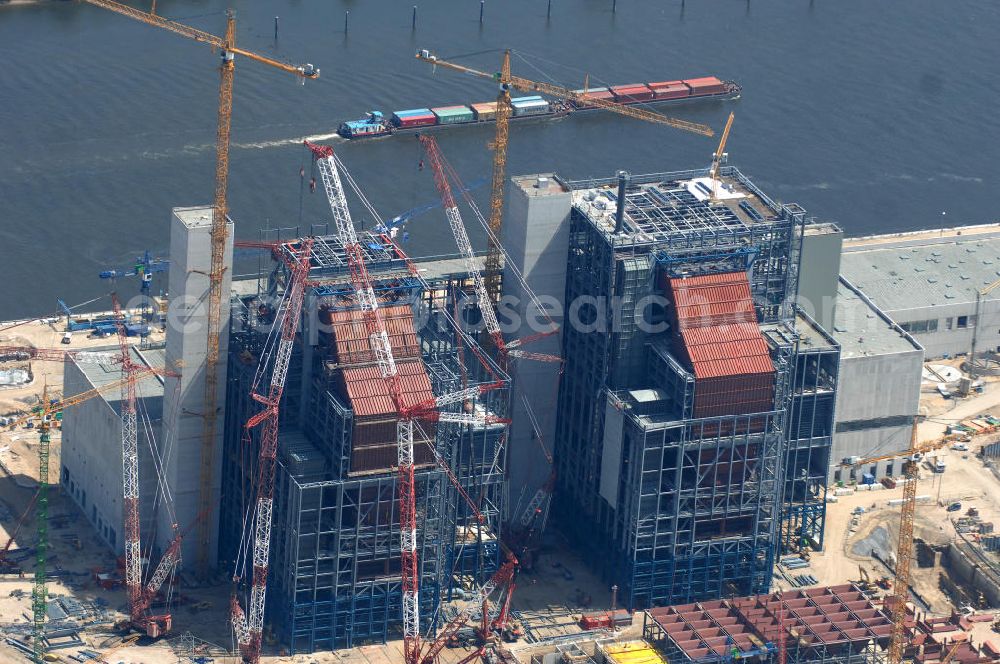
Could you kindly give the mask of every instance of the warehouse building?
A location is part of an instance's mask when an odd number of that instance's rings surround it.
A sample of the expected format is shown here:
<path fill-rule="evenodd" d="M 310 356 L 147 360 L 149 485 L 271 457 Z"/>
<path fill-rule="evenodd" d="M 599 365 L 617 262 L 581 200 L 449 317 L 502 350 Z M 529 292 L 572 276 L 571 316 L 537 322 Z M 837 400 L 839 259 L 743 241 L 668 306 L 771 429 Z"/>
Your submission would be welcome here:
<path fill-rule="evenodd" d="M 977 312 L 977 292 L 1000 280 L 1000 226 L 970 229 L 942 231 L 935 237 L 925 234 L 906 234 L 873 242 L 846 246 L 841 260 L 843 276 L 903 329 L 911 334 L 924 349 L 928 359 L 969 354 L 974 332 L 979 352 L 996 354 L 1000 348 L 1000 288 L 983 296 Z"/>
<path fill-rule="evenodd" d="M 99 398 L 86 400 L 67 410 L 63 418 L 60 480 L 64 493 L 75 502 L 98 536 L 117 555 L 124 554 L 124 531 L 121 417 L 122 396 L 120 389 L 110 389 Z M 153 450 L 157 452 L 158 465 L 162 463 L 166 449 L 162 439 L 163 377 L 151 376 L 137 382 L 137 411 L 140 421 L 137 431 L 140 481 L 140 524 L 147 546 L 155 543 L 154 548 L 162 552 L 174 533 L 169 527 L 163 536 L 153 532 L 157 522 L 154 505 L 158 486 Z M 87 363 L 66 359 L 64 371 L 64 394 L 77 394 L 112 384 L 123 377 L 120 364 Z M 132 360 L 140 367 L 163 368 L 165 357 L 163 349 L 142 350 L 132 347 Z"/>
<path fill-rule="evenodd" d="M 874 305 L 864 294 L 842 278 L 837 296 L 832 334 L 841 346 L 840 380 L 842 388 L 838 394 L 830 480 L 836 483 L 862 481 L 865 474 L 878 478 L 902 474 L 901 459 L 883 461 L 861 467 L 845 464 L 846 460 L 879 456 L 909 448 L 914 418 L 918 415 L 924 356 L 924 350 L 914 338 Z"/>

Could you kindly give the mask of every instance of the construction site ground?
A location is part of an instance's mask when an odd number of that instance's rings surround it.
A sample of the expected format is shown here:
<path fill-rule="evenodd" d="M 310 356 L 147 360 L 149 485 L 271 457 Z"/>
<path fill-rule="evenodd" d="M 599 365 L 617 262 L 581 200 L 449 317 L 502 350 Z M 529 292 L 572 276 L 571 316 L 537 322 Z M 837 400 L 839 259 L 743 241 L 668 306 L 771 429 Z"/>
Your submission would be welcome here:
<path fill-rule="evenodd" d="M 562 636 L 603 637 L 608 633 L 583 633 L 577 622 L 582 613 L 610 609 L 613 598 L 609 586 L 588 571 L 580 557 L 552 531 L 532 571 L 521 572 L 512 605 L 530 637 L 508 647 L 525 661 L 546 641 Z M 866 553 L 872 542 L 894 552 L 899 526 L 899 507 L 887 504 L 902 497 L 902 488 L 853 493 L 828 504 L 825 551 L 812 553 L 808 573 L 815 576 L 819 585 L 838 584 L 859 578 L 858 565 L 868 570 L 872 580 L 891 575 L 891 571 Z M 110 649 L 121 639 L 109 630 L 115 619 L 124 618 L 125 598 L 123 589 L 105 590 L 91 580 L 92 569 L 114 569 L 115 561 L 109 549 L 99 540 L 74 504 L 53 487 L 49 511 L 52 518 L 50 568 L 61 576 L 48 582 L 51 595 L 67 594 L 86 602 L 100 601 L 108 607 L 105 621 L 80 633 L 89 650 Z M 941 450 L 948 469 L 940 475 L 923 466 L 916 494 L 930 497 L 918 505 L 915 536 L 934 546 L 946 545 L 955 535 L 951 520 L 975 505 L 984 521 L 1000 522 L 1000 483 L 974 454 L 980 445 L 998 439 L 997 434 L 975 438 L 968 452 Z M 188 653 L 208 656 L 215 662 L 236 662 L 228 620 L 229 584 L 222 577 L 212 587 L 197 587 L 182 580 L 175 589 L 182 599 L 174 610 L 174 638 L 115 650 L 109 661 L 132 664 L 186 661 Z M 0 544 L 5 542 L 16 520 L 31 500 L 37 481 L 37 433 L 30 429 L 0 430 L 0 500 L 8 516 L 0 524 Z M 1000 413 L 1000 381 L 987 378 L 983 391 L 964 399 L 944 399 L 926 390 L 921 401 L 928 418 L 919 430 L 920 440 L 930 440 L 942 435 L 947 425 L 986 412 Z M 0 662 L 27 660 L 3 641 L 12 626 L 29 622 L 33 557 L 23 562 L 24 579 L 12 574 L 0 578 Z M 387 644 L 367 645 L 344 651 L 285 656 L 266 645 L 266 662 L 377 664 L 397 664 L 402 661 L 402 642 L 394 641 Z M 61 394 L 63 363 L 32 361 L 32 384 L 0 391 L 0 416 L 29 411 L 46 386 L 53 395 Z M 32 345 L 42 348 L 67 348 L 59 343 L 63 333 L 60 321 L 39 321 L 0 332 L 0 345 Z M 948 614 L 954 604 L 941 588 L 941 575 L 948 573 L 939 565 L 932 569 L 914 567 L 913 588 L 927 601 L 933 614 Z M 69 349 L 115 347 L 114 339 L 89 339 L 77 332 Z M 34 515 L 30 515 L 12 548 L 32 547 L 35 539 Z M 49 476 L 56 482 L 59 468 L 59 432 L 54 430 Z M 467 648 L 444 648 L 439 661 L 454 664 L 472 652 Z M 636 616 L 632 627 L 622 631 L 621 636 L 639 636 L 642 616 Z M 975 626 L 977 642 L 990 637 L 989 623 Z M 962 512 L 946 512 L 947 504 L 962 502 Z M 777 588 L 791 588 L 786 576 L 776 580 Z M 56 652 L 64 656 L 79 650 L 71 648 Z"/>

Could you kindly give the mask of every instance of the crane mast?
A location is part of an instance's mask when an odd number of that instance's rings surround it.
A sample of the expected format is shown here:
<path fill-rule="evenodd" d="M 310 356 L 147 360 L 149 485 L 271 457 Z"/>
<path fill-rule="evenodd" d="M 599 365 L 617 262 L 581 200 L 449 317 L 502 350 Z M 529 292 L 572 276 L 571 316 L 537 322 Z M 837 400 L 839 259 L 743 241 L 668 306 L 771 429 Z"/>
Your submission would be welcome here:
<path fill-rule="evenodd" d="M 269 559 L 269 549 L 272 519 L 274 485 L 279 427 L 279 409 L 295 339 L 301 318 L 305 287 L 311 263 L 312 239 L 306 238 L 300 244 L 297 259 L 291 267 L 289 291 L 281 321 L 281 332 L 273 365 L 267 395 L 251 392 L 252 399 L 263 405 L 263 409 L 248 420 L 245 425 L 248 430 L 261 426 L 253 538 L 253 584 L 251 588 L 248 611 L 245 615 L 235 596 L 231 600 L 232 622 L 239 643 L 243 661 L 255 664 L 260 659 Z"/>
<path fill-rule="evenodd" d="M 710 137 L 715 133 L 706 125 L 664 116 L 653 112 L 587 96 L 557 85 L 535 81 L 511 74 L 510 61 L 511 49 L 505 49 L 499 73 L 493 74 L 438 58 L 427 50 L 418 51 L 414 57 L 430 64 L 479 77 L 494 80 L 500 84 L 496 108 L 496 134 L 491 146 L 494 153 L 491 192 L 491 204 L 489 222 L 489 245 L 484 276 L 486 288 L 493 302 L 498 302 L 500 297 L 501 252 L 500 241 L 506 173 L 506 166 L 510 116 L 512 112 L 510 92 L 511 88 L 529 92 L 540 92 L 584 106 L 597 107 L 630 117 L 677 128 Z"/>
<path fill-rule="evenodd" d="M 419 664 L 428 661 L 421 654 L 419 603 L 419 583 L 414 456 L 414 423 L 416 419 L 463 424 L 482 424 L 501 421 L 497 417 L 467 413 L 442 412 L 440 408 L 467 400 L 503 385 L 503 381 L 472 387 L 409 406 L 403 402 L 396 365 L 385 324 L 350 214 L 333 149 L 305 141 L 306 146 L 313 152 L 338 233 L 346 251 L 352 284 L 368 335 L 370 346 L 397 413 L 397 491 L 399 506 L 400 543 L 404 648 L 404 663 Z M 471 501 L 439 455 L 435 454 L 436 459 L 465 498 Z"/>
<path fill-rule="evenodd" d="M 219 343 L 225 267 L 224 257 L 228 231 L 227 226 L 228 203 L 227 199 L 229 152 L 233 98 L 235 55 L 240 55 L 305 79 L 319 78 L 319 69 L 310 64 L 290 65 L 235 46 L 235 13 L 228 9 L 225 37 L 221 37 L 169 20 L 150 12 L 144 12 L 113 0 L 85 0 L 91 4 L 110 10 L 122 15 L 208 45 L 220 51 L 221 56 L 216 148 L 215 182 L 212 223 L 210 234 L 211 253 L 207 326 L 207 347 L 205 369 L 205 395 L 202 416 L 203 422 L 198 501 L 199 509 L 206 517 L 199 520 L 198 573 L 204 577 L 208 571 L 211 512 L 213 507 L 212 486 L 217 409 Z"/>
<path fill-rule="evenodd" d="M 124 379 L 121 388 L 121 433 L 123 494 L 125 581 L 130 617 L 133 624 L 138 624 L 142 618 L 140 604 L 142 595 L 141 580 L 142 575 L 139 518 L 139 480 L 137 436 L 136 397 L 136 378 L 138 366 L 133 362 L 123 315 L 117 295 L 113 293 L 112 298 L 121 356 L 121 368 Z"/>

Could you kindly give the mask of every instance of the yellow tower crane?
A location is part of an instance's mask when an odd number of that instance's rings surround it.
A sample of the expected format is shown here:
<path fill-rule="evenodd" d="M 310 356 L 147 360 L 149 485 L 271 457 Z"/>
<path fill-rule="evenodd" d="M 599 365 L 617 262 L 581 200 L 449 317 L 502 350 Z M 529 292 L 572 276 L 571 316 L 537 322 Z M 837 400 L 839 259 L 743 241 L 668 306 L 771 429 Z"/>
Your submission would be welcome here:
<path fill-rule="evenodd" d="M 728 118 L 718 147 L 712 158 L 712 163 L 709 176 L 712 181 L 712 195 L 711 197 L 713 201 L 717 199 L 718 177 L 718 173 L 725 156 L 725 149 L 734 119 L 734 114 L 732 111 Z"/>
<path fill-rule="evenodd" d="M 556 85 L 534 81 L 510 74 L 510 51 L 506 49 L 503 56 L 500 72 L 493 74 L 441 59 L 426 50 L 419 51 L 415 58 L 431 64 L 479 77 L 497 81 L 500 85 L 496 108 L 496 134 L 492 146 L 494 152 L 488 246 L 488 252 L 485 265 L 484 280 L 487 291 L 494 302 L 498 302 L 500 295 L 500 240 L 506 167 L 506 157 L 509 129 L 509 120 L 512 113 L 510 90 L 515 89 L 527 92 L 539 92 L 583 106 L 597 107 L 630 117 L 677 128 L 710 137 L 715 133 L 707 125 L 669 117 L 646 110 L 591 97 Z"/>
<path fill-rule="evenodd" d="M 951 441 L 947 437 L 921 445 L 917 443 L 917 418 L 914 416 L 910 442 L 907 450 L 861 459 L 845 459 L 845 465 L 855 467 L 902 457 L 905 482 L 903 488 L 903 501 L 901 505 L 901 518 L 893 589 L 891 613 L 893 624 L 890 643 L 889 664 L 900 664 L 905 646 L 905 631 L 906 605 L 910 580 L 910 570 L 913 547 L 913 532 L 916 507 L 916 487 L 918 476 L 918 465 L 925 454 L 945 446 Z"/>
<path fill-rule="evenodd" d="M 972 336 L 969 357 L 969 369 L 970 373 L 974 372 L 976 368 L 976 356 L 977 334 L 979 328 L 981 324 L 981 307 L 982 299 L 988 295 L 1000 285 L 1000 278 L 976 292 L 976 300 L 974 320 L 970 321 L 972 328 Z"/>
<path fill-rule="evenodd" d="M 199 486 L 199 512 L 205 516 L 199 520 L 198 553 L 196 571 L 203 578 L 208 572 L 211 515 L 213 511 L 211 484 L 214 457 L 213 450 L 216 431 L 219 345 L 221 319 L 222 287 L 225 269 L 224 256 L 227 238 L 227 195 L 229 152 L 234 78 L 234 56 L 239 55 L 305 79 L 319 78 L 319 69 L 310 64 L 290 65 L 235 46 L 235 13 L 228 10 L 225 37 L 220 37 L 155 15 L 155 0 L 152 6 L 154 12 L 145 12 L 111 0 L 84 0 L 89 3 L 219 49 L 221 56 L 216 156 L 214 207 L 211 229 L 211 257 L 205 378 L 205 397 L 202 415 L 203 425 Z"/>

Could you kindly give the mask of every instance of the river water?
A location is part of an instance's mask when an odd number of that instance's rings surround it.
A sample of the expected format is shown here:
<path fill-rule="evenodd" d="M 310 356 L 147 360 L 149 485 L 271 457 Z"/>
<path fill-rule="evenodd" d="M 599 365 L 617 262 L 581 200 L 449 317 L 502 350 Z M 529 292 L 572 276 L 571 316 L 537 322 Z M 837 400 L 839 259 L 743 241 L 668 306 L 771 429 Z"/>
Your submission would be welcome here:
<path fill-rule="evenodd" d="M 1000 87 L 1000 3 L 980 0 L 620 0 L 614 14 L 611 0 L 552 0 L 551 20 L 546 18 L 547 0 L 487 0 L 481 25 L 478 0 L 420 0 L 416 29 L 411 28 L 412 0 L 231 0 L 238 12 L 237 41 L 246 49 L 323 68 L 321 79 L 301 85 L 292 76 L 243 59 L 237 65 L 229 198 L 239 238 L 256 238 L 259 229 L 329 220 L 322 194 L 303 191 L 298 169 L 311 170 L 301 137 L 329 138 L 339 122 L 374 108 L 388 110 L 489 100 L 496 95 L 492 82 L 432 68 L 412 58 L 420 47 L 491 72 L 498 67 L 501 47 L 516 49 L 512 69 L 522 76 L 580 87 L 587 72 L 592 86 L 711 75 L 739 81 L 745 88 L 741 100 L 658 109 L 720 129 L 730 109 L 737 114 L 727 152 L 733 162 L 778 200 L 798 202 L 814 216 L 837 222 L 851 235 L 995 221 L 1000 131 L 995 113 Z M 166 254 L 170 207 L 205 204 L 212 199 L 218 58 L 205 46 L 88 5 L 53 1 L 32 6 L 0 7 L 0 283 L 0 319 L 56 311 L 56 297 L 75 304 L 108 292 L 97 272 L 126 264 L 145 249 Z M 638 173 L 706 166 L 717 140 L 605 114 L 592 114 L 551 122 L 514 124 L 509 151 L 509 174 L 553 171 L 570 178 L 608 175 L 621 168 Z M 378 209 L 386 217 L 436 201 L 430 169 L 421 171 L 419 146 L 411 136 L 337 145 L 342 157 Z M 467 183 L 490 176 L 489 128 L 466 128 L 437 133 L 442 149 Z M 217 34 L 224 30 L 226 0 L 159 0 L 159 13 Z M 408 250 L 416 256 L 454 252 L 443 215 L 436 209 L 410 222 Z M 483 234 L 467 213 L 469 232 L 480 246 Z M 138 290 L 135 280 L 117 285 L 126 296 Z M 281 16 L 279 39 L 272 38 L 275 15 Z M 488 186 L 475 190 L 485 206 Z"/>

